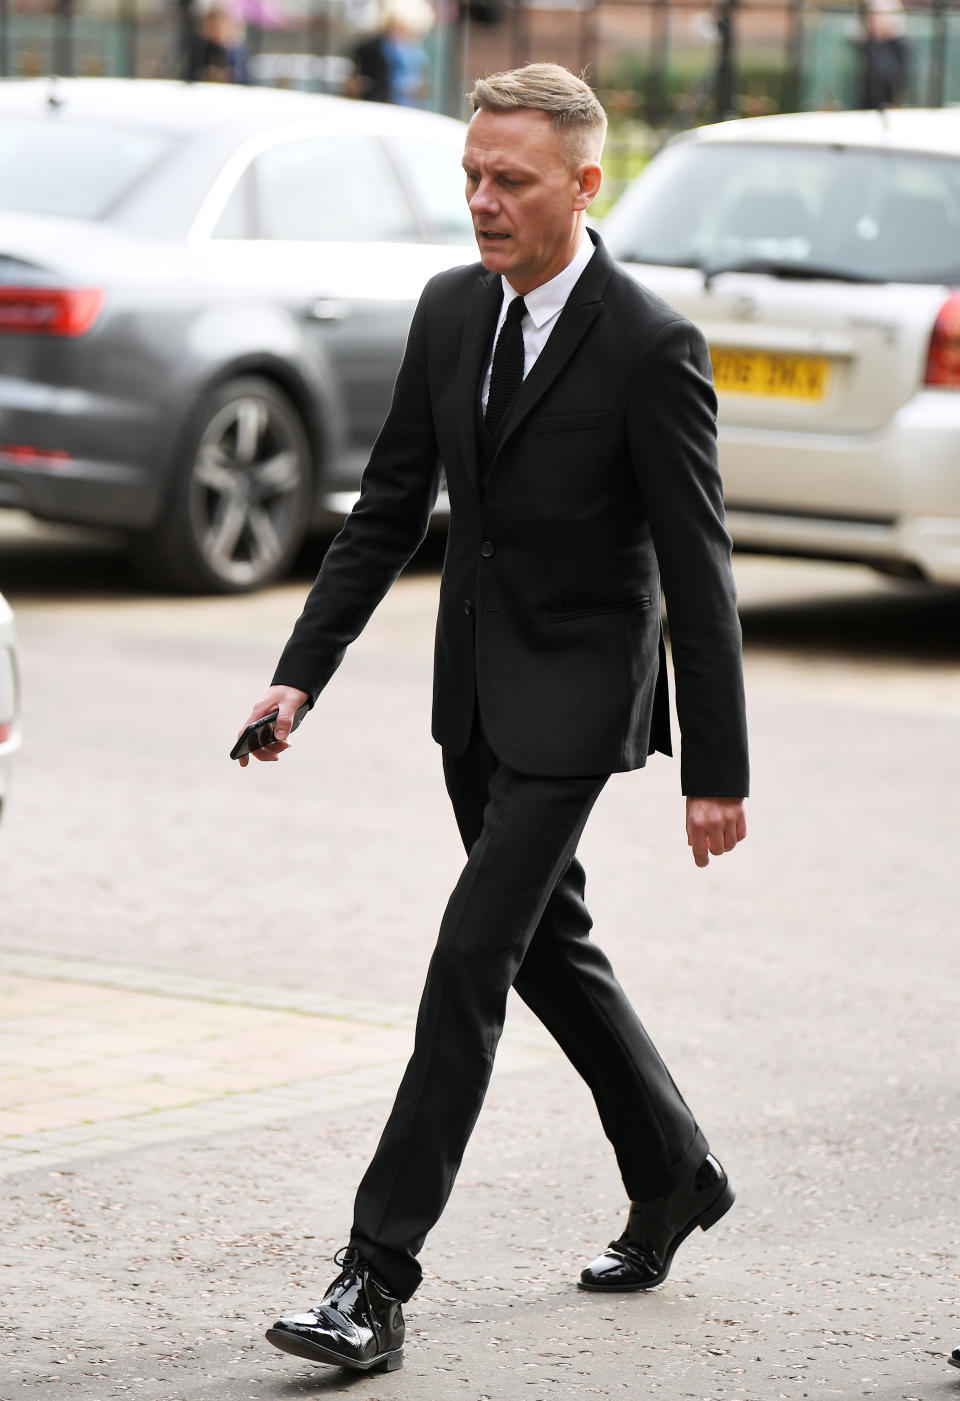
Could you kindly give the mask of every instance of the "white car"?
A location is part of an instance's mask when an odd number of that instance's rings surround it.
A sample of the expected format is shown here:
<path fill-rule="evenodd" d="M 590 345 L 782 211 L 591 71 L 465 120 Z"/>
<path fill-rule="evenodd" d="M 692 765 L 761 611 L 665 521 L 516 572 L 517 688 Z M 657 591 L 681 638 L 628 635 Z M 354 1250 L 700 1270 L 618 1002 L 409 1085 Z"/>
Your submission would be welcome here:
<path fill-rule="evenodd" d="M 4 597 L 0 593 L 0 815 L 1 817 L 9 787 L 13 755 L 20 745 L 19 684 L 16 646 L 12 612 Z"/>
<path fill-rule="evenodd" d="M 628 189 L 602 225 L 610 250 L 634 276 L 699 324 L 709 341 L 720 405 L 720 451 L 731 532 L 739 549 L 852 561 L 949 585 L 960 585 L 960 109 L 812 113 L 734 121 L 689 132 L 669 144 Z"/>

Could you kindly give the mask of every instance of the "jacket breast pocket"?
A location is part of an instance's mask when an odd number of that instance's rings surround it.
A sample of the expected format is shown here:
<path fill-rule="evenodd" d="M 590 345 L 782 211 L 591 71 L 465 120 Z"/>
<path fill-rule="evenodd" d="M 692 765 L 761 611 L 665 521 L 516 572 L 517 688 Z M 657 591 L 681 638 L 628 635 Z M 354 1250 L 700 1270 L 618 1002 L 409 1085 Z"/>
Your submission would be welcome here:
<path fill-rule="evenodd" d="M 601 427 L 609 417 L 608 411 L 600 410 L 570 414 L 542 415 L 534 421 L 534 429 L 539 433 L 562 433 L 580 430 L 593 430 Z"/>

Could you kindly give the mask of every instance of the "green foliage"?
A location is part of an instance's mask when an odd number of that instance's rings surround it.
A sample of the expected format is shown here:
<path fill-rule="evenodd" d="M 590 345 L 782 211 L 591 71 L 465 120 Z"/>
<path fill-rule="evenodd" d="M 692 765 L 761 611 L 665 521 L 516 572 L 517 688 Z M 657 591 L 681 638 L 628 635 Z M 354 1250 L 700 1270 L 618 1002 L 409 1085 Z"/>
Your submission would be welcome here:
<path fill-rule="evenodd" d="M 711 47 L 672 53 L 665 69 L 657 67 L 643 50 L 623 53 L 603 71 L 599 85 L 607 110 L 618 116 L 642 121 L 655 128 L 691 126 L 716 119 L 714 90 L 715 52 Z M 739 56 L 736 63 L 735 89 L 737 109 L 742 116 L 787 110 L 794 105 L 791 76 L 782 54 L 758 52 Z"/>
<path fill-rule="evenodd" d="M 604 180 L 599 195 L 591 207 L 590 214 L 593 219 L 602 219 L 626 187 L 645 166 L 656 147 L 650 130 L 635 122 L 615 121 L 611 122 L 603 158 Z"/>

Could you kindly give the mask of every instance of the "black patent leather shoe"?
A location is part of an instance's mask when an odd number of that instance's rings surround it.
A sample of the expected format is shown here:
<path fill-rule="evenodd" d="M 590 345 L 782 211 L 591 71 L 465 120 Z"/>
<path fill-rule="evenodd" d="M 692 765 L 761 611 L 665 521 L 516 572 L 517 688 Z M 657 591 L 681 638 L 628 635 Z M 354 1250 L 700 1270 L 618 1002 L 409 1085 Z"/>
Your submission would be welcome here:
<path fill-rule="evenodd" d="M 276 1347 L 297 1357 L 359 1371 L 394 1370 L 401 1367 L 405 1329 L 400 1301 L 382 1286 L 356 1251 L 349 1248 L 336 1258 L 343 1268 L 318 1305 L 301 1314 L 280 1319 L 266 1334 L 266 1338 Z"/>
<path fill-rule="evenodd" d="M 711 1154 L 689 1179 L 660 1199 L 631 1205 L 626 1232 L 581 1272 L 579 1286 L 586 1290 L 624 1292 L 651 1289 L 666 1280 L 676 1249 L 697 1226 L 706 1231 L 726 1213 L 734 1202 L 735 1194 L 721 1165 Z"/>
<path fill-rule="evenodd" d="M 960 1348 L 954 1350 L 948 1360 L 950 1364 L 960 1369 Z"/>

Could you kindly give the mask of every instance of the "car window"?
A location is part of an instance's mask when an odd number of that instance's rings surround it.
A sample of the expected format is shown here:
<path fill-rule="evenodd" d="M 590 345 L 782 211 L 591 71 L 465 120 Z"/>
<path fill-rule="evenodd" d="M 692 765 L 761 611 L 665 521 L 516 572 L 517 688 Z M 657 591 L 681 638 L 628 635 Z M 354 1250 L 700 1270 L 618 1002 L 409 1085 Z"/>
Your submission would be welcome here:
<path fill-rule="evenodd" d="M 365 136 L 340 136 L 323 139 L 296 140 L 273 146 L 255 158 L 224 210 L 214 236 L 235 238 L 243 224 L 243 202 L 251 181 L 256 204 L 251 237 L 264 239 L 302 241 L 415 241 L 420 237 L 413 215 L 380 142 Z"/>
<path fill-rule="evenodd" d="M 604 222 L 604 231 L 614 255 L 623 260 L 715 268 L 758 259 L 803 263 L 892 281 L 949 282 L 960 276 L 960 159 L 839 147 L 818 147 L 764 144 L 703 143 L 675 147 L 663 153 L 625 195 Z"/>
<path fill-rule="evenodd" d="M 394 144 L 395 157 L 421 211 L 428 239 L 440 243 L 473 242 L 473 227 L 465 197 L 465 183 L 461 163 L 462 149 L 459 144 L 406 135 Z"/>
<path fill-rule="evenodd" d="M 0 125 L 0 208 L 13 211 L 94 220 L 103 219 L 174 143 L 170 137 L 69 120 L 59 112 L 41 120 L 6 118 Z"/>

